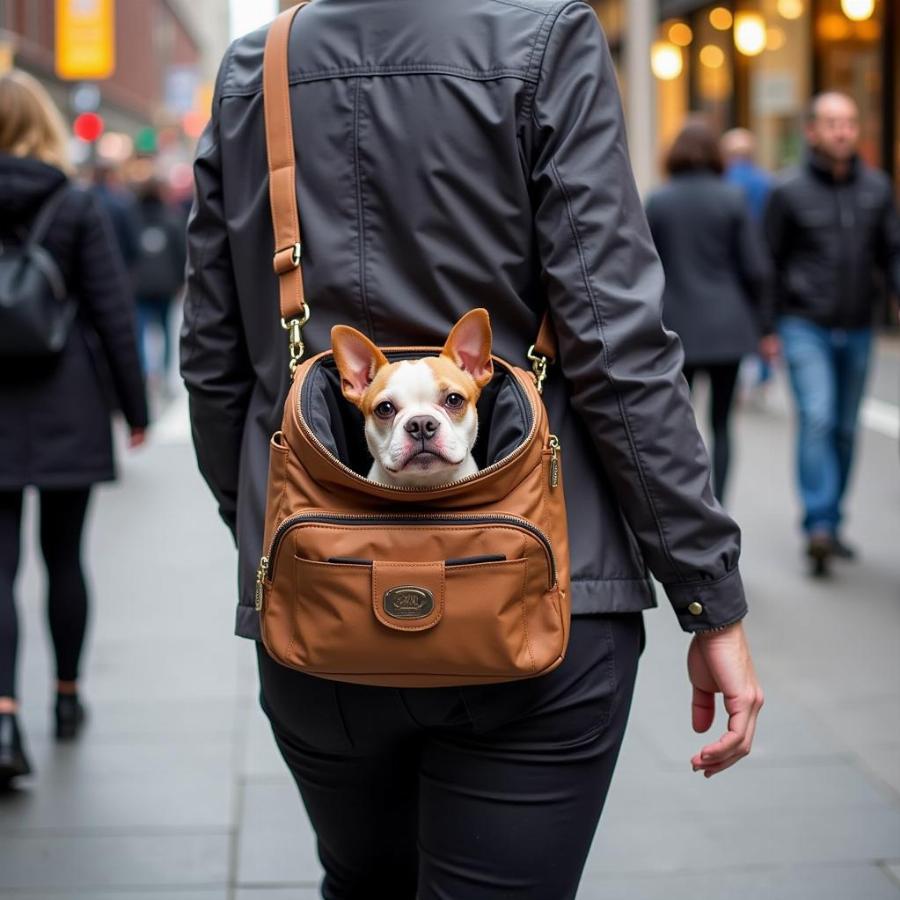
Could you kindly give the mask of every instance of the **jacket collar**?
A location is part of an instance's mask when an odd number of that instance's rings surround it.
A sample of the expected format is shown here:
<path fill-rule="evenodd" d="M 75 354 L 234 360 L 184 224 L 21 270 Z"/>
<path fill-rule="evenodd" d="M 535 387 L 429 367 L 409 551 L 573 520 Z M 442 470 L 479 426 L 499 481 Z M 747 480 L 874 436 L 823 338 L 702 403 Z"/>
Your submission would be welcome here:
<path fill-rule="evenodd" d="M 830 184 L 853 182 L 857 179 L 860 168 L 860 161 L 858 155 L 854 155 L 850 160 L 846 177 L 842 179 L 836 179 L 833 173 L 831 163 L 820 153 L 811 148 L 807 151 L 806 166 L 818 179 Z"/>

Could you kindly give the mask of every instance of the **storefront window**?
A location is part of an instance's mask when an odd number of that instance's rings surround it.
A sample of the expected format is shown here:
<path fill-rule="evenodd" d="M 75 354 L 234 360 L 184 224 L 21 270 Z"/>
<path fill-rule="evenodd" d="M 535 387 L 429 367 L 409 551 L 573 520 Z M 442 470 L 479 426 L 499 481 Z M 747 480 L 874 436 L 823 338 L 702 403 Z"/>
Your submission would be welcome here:
<path fill-rule="evenodd" d="M 765 26 L 765 50 L 754 56 L 739 55 L 739 63 L 743 71 L 743 95 L 746 113 L 739 118 L 757 136 L 758 162 L 765 167 L 775 170 L 800 160 L 803 148 L 803 131 L 808 103 L 812 90 L 812 49 L 810 36 L 811 0 L 760 0 L 746 6 L 761 15 Z"/>
<path fill-rule="evenodd" d="M 625 95 L 625 87 L 623 83 L 622 48 L 626 26 L 626 14 L 624 0 L 591 0 L 591 5 L 601 24 L 609 46 L 616 71 L 620 92 Z"/>
<path fill-rule="evenodd" d="M 734 98 L 733 72 L 734 68 L 734 46 L 731 33 L 733 19 L 731 10 L 721 4 L 699 10 L 692 18 L 695 39 L 692 45 L 692 109 L 703 114 L 717 131 L 722 132 L 729 128 L 734 118 L 733 102 Z"/>
<path fill-rule="evenodd" d="M 883 51 L 882 43 L 886 0 L 818 0 L 815 24 L 815 41 L 819 64 L 818 79 L 820 90 L 837 90 L 852 96 L 859 106 L 861 125 L 861 154 L 870 164 L 879 166 L 888 162 L 882 159 L 884 98 L 882 81 Z"/>

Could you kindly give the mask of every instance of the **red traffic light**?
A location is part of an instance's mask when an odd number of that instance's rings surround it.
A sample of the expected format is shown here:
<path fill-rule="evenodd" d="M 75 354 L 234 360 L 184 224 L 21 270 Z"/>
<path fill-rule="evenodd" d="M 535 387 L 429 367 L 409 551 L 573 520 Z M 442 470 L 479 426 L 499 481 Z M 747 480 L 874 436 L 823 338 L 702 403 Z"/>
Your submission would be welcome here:
<path fill-rule="evenodd" d="M 104 133 L 104 122 L 102 117 L 96 113 L 92 112 L 84 112 L 77 116 L 73 124 L 73 132 L 78 139 L 89 143 L 93 143 Z"/>

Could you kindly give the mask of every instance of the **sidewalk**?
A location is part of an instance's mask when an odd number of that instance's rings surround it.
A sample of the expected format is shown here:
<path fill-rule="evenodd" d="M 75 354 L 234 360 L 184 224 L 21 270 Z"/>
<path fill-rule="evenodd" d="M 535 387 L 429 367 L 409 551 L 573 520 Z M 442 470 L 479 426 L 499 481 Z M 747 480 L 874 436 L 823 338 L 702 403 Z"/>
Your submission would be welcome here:
<path fill-rule="evenodd" d="M 193 462 L 179 400 L 145 452 L 123 460 L 124 482 L 97 492 L 89 540 L 94 607 L 84 684 L 92 719 L 80 743 L 59 747 L 50 739 L 50 668 L 41 606 L 42 574 L 36 561 L 32 506 L 19 591 L 23 630 L 21 677 L 24 719 L 37 776 L 25 789 L 0 799 L 0 897 L 78 900 L 313 900 L 320 875 L 311 832 L 256 702 L 253 646 L 233 638 L 234 552 Z M 874 429 L 864 435 L 851 512 L 850 533 L 864 557 L 824 585 L 807 580 L 797 551 L 788 422 L 781 414 L 746 412 L 739 422 L 732 509 L 744 528 L 744 572 L 753 611 L 747 623 L 767 697 L 752 757 L 709 782 L 691 772 L 689 757 L 703 741 L 690 730 L 690 694 L 683 666 L 687 641 L 667 608 L 647 615 L 648 636 L 629 733 L 601 827 L 589 859 L 579 900 L 895 900 L 900 897 L 900 487 L 896 442 Z"/>

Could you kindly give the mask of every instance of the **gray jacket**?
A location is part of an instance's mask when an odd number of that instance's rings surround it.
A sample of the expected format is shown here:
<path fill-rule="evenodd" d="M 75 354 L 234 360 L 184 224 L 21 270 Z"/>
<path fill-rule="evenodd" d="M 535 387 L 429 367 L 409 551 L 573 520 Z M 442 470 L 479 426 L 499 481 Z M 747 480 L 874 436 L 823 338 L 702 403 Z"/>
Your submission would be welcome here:
<path fill-rule="evenodd" d="M 707 456 L 696 428 L 682 372 L 681 344 L 659 321 L 663 279 L 631 173 L 614 70 L 594 13 L 581 0 L 317 0 L 295 20 L 290 49 L 294 137 L 298 154 L 297 188 L 304 241 L 304 275 L 312 317 L 304 333 L 310 354 L 327 348 L 332 325 L 351 323 L 381 344 L 441 344 L 456 318 L 479 304 L 491 312 L 496 354 L 524 366 L 544 308 L 551 308 L 561 352 L 544 392 L 552 426 L 562 442 L 570 522 L 573 608 L 578 613 L 633 611 L 654 605 L 649 570 L 662 582 L 684 629 L 700 630 L 738 620 L 747 612 L 738 567 L 740 533 L 710 491 Z M 182 370 L 190 395 L 193 432 L 199 464 L 240 547 L 238 634 L 259 637 L 253 602 L 254 573 L 261 548 L 269 436 L 279 425 L 288 382 L 287 341 L 279 323 L 268 197 L 261 88 L 264 29 L 235 41 L 223 61 L 215 89 L 212 119 L 200 141 L 195 164 L 196 199 L 190 220 Z"/>
<path fill-rule="evenodd" d="M 663 322 L 681 337 L 687 364 L 736 362 L 755 350 L 759 333 L 758 310 L 768 279 L 768 261 L 761 235 L 742 192 L 711 171 L 680 173 L 648 198 L 646 211 L 651 231 L 664 268 L 666 284 L 663 300 Z"/>

